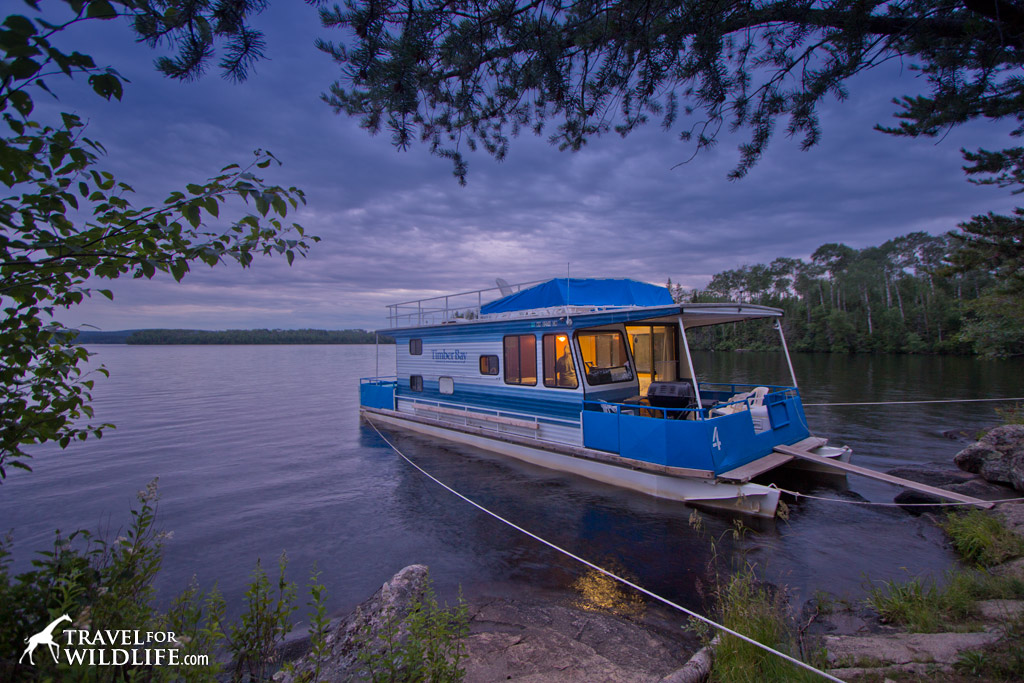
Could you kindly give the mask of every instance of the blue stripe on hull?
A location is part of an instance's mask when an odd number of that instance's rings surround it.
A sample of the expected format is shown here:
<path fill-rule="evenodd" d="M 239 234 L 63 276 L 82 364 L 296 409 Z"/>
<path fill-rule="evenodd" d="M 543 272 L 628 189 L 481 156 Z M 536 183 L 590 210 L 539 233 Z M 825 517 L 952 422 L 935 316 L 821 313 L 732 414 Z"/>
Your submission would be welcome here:
<path fill-rule="evenodd" d="M 438 382 L 425 379 L 423 392 L 414 392 L 407 386 L 400 386 L 396 394 L 401 398 L 440 401 L 475 408 L 482 408 L 507 411 L 545 418 L 579 421 L 582 407 L 582 397 L 577 393 L 564 392 L 565 398 L 560 398 L 557 391 L 541 392 L 515 387 L 492 387 L 462 386 L 453 395 L 441 394 L 438 389 Z"/>

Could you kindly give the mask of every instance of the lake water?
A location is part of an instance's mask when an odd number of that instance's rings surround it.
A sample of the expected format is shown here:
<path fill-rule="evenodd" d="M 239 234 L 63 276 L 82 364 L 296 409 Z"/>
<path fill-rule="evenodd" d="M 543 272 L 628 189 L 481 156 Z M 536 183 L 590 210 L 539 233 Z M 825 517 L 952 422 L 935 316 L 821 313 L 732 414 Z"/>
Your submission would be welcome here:
<path fill-rule="evenodd" d="M 164 570 L 157 583 L 166 602 L 195 576 L 204 588 L 215 584 L 236 605 L 258 557 L 271 568 L 283 550 L 289 555 L 289 578 L 304 585 L 315 562 L 322 572 L 332 613 L 349 610 L 409 563 L 427 563 L 440 594 L 451 597 L 460 586 L 466 595 L 560 591 L 569 596 L 585 571 L 580 566 L 483 514 L 432 483 L 400 459 L 358 415 L 358 378 L 374 375 L 379 360 L 374 346 L 95 346 L 95 360 L 110 369 L 110 379 L 99 378 L 94 393 L 96 420 L 118 424 L 100 440 L 37 450 L 31 474 L 14 470 L 0 488 L 0 532 L 13 529 L 15 570 L 27 569 L 33 552 L 52 542 L 53 530 L 99 529 L 113 535 L 127 522 L 136 491 L 159 476 L 159 526 L 175 533 L 165 546 Z M 742 555 L 804 599 L 820 588 L 859 598 L 867 581 L 943 572 L 955 559 L 932 522 L 896 509 L 804 500 L 792 505 L 789 521 L 747 521 L 752 528 L 739 542 L 728 536 L 732 518 L 704 512 L 707 529 L 701 536 L 687 524 L 692 509 L 464 448 L 391 431 L 387 436 L 414 461 L 462 493 L 520 525 L 592 561 L 624 573 L 651 590 L 697 608 L 714 537 L 721 557 Z M 805 403 L 1006 397 L 1021 394 L 1024 362 L 935 357 L 806 355 L 794 357 Z M 948 461 L 964 445 L 941 436 L 944 429 L 976 430 L 997 422 L 992 403 L 862 407 L 807 407 L 812 432 L 853 447 L 855 463 L 882 470 L 900 465 Z M 700 378 L 769 383 L 788 383 L 788 370 L 778 353 L 696 354 Z M 807 491 L 831 498 L 891 502 L 898 489 L 880 482 L 851 477 L 846 491 L 820 486 Z M 381 375 L 393 372 L 394 346 L 379 349 Z"/>

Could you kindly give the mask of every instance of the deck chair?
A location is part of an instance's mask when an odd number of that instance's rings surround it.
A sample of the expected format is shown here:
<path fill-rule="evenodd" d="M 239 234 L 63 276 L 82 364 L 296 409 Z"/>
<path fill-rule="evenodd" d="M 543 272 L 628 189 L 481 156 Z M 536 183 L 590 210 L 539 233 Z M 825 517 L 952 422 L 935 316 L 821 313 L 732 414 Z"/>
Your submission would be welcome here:
<path fill-rule="evenodd" d="M 712 408 L 712 414 L 717 416 L 730 414 L 747 410 L 749 405 L 753 407 L 761 407 L 765 396 L 770 390 L 766 387 L 756 387 L 754 390 L 734 395 L 723 402 L 730 405 L 726 405 L 720 408 Z"/>

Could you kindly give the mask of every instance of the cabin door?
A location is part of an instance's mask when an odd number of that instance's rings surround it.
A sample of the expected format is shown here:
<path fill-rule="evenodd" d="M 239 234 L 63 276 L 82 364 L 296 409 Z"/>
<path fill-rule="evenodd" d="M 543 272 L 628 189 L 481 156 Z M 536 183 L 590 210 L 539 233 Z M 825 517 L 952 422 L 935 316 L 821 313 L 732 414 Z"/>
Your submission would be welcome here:
<path fill-rule="evenodd" d="M 673 325 L 628 325 L 626 329 L 639 380 L 639 391 L 641 396 L 646 396 L 649 385 L 654 381 L 675 381 L 679 379 L 678 328 Z"/>

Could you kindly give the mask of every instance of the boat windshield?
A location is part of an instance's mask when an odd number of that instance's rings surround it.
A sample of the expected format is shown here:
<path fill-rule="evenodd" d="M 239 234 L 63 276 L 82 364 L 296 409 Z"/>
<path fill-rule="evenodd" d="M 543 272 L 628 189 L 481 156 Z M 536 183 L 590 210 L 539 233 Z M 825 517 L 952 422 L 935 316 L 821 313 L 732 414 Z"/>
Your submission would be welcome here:
<path fill-rule="evenodd" d="M 577 339 L 586 374 L 587 382 L 592 386 L 633 380 L 634 376 L 629 364 L 629 357 L 624 336 L 619 330 L 609 331 L 582 331 L 577 333 Z"/>

